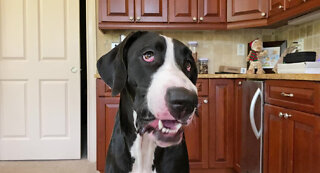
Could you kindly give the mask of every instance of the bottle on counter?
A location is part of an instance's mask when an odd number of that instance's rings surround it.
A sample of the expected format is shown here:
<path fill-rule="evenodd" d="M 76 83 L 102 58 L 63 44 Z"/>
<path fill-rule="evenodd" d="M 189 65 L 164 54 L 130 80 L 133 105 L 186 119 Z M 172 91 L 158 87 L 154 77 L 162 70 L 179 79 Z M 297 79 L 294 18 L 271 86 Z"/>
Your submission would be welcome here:
<path fill-rule="evenodd" d="M 198 42 L 196 41 L 189 41 L 188 44 L 189 49 L 192 51 L 192 55 L 196 63 L 197 61 L 197 50 Z"/>
<path fill-rule="evenodd" d="M 198 74 L 208 74 L 208 58 L 199 58 L 198 61 L 197 65 L 198 67 Z"/>

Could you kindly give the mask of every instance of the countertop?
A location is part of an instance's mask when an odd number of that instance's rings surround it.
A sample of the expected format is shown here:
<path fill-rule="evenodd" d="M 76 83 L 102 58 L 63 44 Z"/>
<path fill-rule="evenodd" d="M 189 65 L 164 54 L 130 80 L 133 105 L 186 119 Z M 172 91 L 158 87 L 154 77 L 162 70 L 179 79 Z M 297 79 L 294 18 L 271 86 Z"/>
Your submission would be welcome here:
<path fill-rule="evenodd" d="M 213 79 L 214 78 L 230 78 L 237 79 L 235 78 L 252 79 L 259 79 L 263 80 L 267 79 L 286 80 L 295 80 L 314 81 L 320 81 L 320 74 L 265 74 L 261 75 L 253 74 L 200 74 L 199 73 L 198 78 L 206 79 L 207 78 Z M 99 74 L 95 74 L 95 78 L 100 78 Z"/>

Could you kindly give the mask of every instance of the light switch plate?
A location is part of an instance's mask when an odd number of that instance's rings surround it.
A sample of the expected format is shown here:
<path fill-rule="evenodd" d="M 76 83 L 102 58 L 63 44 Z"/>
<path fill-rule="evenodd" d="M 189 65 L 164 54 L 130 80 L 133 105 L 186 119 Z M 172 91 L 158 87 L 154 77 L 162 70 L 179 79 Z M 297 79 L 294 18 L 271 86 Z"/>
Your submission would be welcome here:
<path fill-rule="evenodd" d="M 237 55 L 240 56 L 244 56 L 245 54 L 245 45 L 243 44 L 237 44 Z"/>

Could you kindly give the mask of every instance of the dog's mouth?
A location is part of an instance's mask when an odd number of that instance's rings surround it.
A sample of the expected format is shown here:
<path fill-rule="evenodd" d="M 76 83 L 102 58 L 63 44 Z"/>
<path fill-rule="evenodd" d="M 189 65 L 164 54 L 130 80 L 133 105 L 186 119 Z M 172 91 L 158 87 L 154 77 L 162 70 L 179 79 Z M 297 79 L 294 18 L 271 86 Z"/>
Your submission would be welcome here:
<path fill-rule="evenodd" d="M 155 119 L 139 131 L 140 135 L 141 135 L 147 132 L 148 133 L 154 138 L 158 146 L 163 147 L 167 147 L 173 145 L 178 144 L 181 142 L 183 134 L 183 128 L 182 128 L 184 124 L 176 120 L 165 120 Z"/>

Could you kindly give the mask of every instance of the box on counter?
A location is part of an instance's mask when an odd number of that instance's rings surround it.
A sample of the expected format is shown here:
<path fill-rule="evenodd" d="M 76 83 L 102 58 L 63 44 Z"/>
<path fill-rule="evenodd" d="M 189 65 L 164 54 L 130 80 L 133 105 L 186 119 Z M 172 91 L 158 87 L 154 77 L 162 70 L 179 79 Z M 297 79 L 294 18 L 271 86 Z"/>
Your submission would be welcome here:
<path fill-rule="evenodd" d="M 219 72 L 230 73 L 241 73 L 241 67 L 226 66 L 220 66 L 219 68 Z"/>

